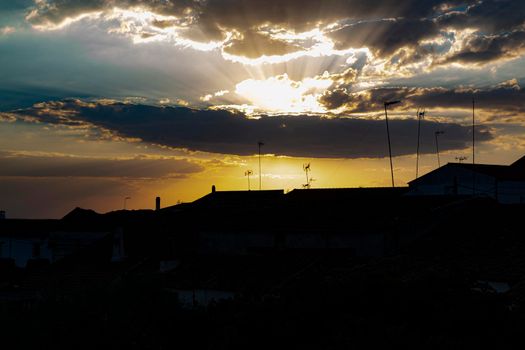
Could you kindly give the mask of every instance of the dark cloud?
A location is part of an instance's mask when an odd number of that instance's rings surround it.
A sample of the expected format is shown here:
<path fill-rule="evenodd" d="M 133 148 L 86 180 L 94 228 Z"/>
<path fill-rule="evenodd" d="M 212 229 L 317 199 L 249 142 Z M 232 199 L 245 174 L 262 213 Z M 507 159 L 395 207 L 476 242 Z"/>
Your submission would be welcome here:
<path fill-rule="evenodd" d="M 406 0 L 401 3 L 395 0 L 370 0 L 366 1 L 356 0 L 305 0 L 301 1 L 291 0 L 207 0 L 201 10 L 200 20 L 212 22 L 222 27 L 243 30 L 260 26 L 268 23 L 299 31 L 308 30 L 320 24 L 342 19 L 360 20 L 389 17 L 422 17 L 431 14 L 436 6 L 444 2 L 443 0 L 430 0 L 426 1 L 414 0 Z"/>
<path fill-rule="evenodd" d="M 235 55 L 244 56 L 250 58 L 257 58 L 263 55 L 282 55 L 301 50 L 301 47 L 282 41 L 273 39 L 266 35 L 251 31 L 247 31 L 243 35 L 242 39 L 235 39 L 223 50 L 226 52 Z"/>
<path fill-rule="evenodd" d="M 498 60 L 502 58 L 512 58 L 520 56 L 525 49 L 525 31 L 521 30 L 499 35 L 484 35 L 471 37 L 464 43 L 464 47 L 460 51 L 436 61 L 436 64 L 446 64 L 456 62 L 475 64 L 483 64 L 492 61 Z"/>
<path fill-rule="evenodd" d="M 525 100 L 525 90 L 519 86 L 515 80 L 511 80 L 493 88 L 481 90 L 482 89 L 457 89 L 453 90 L 437 88 L 425 89 L 420 93 L 413 96 L 410 99 L 414 105 L 431 108 L 439 107 L 444 108 L 470 108 L 473 97 L 477 102 L 478 108 L 498 112 L 508 112 L 525 113 L 525 107 L 522 102 Z"/>
<path fill-rule="evenodd" d="M 438 36 L 451 27 L 456 29 L 473 28 L 485 35 L 503 35 L 502 31 L 519 30 L 525 19 L 525 2 L 518 0 L 490 0 L 486 1 L 464 0 L 431 0 L 421 1 L 371 0 L 367 1 L 355 0 L 329 0 L 325 1 L 309 0 L 302 1 L 288 0 L 209 0 L 198 10 L 196 20 L 198 25 L 213 29 L 215 35 L 218 28 L 235 29 L 243 33 L 263 25 L 271 24 L 298 31 L 306 30 L 338 20 L 345 20 L 351 24 L 328 34 L 339 49 L 347 48 L 368 47 L 380 56 L 387 56 L 399 49 L 408 47 L 417 48 L 415 54 L 410 57 L 411 61 L 420 59 L 431 53 L 444 54 L 419 45 L 422 40 Z M 253 51 L 237 50 L 237 54 L 253 57 Z M 503 57 L 503 55 L 489 59 L 478 54 L 481 63 Z M 266 46 L 262 45 L 258 50 L 259 56 L 264 55 Z M 249 41 L 242 44 L 249 48 Z M 411 63 L 405 59 L 403 63 Z"/>
<path fill-rule="evenodd" d="M 185 29 L 181 34 L 190 39 L 203 42 L 224 40 L 227 32 L 235 31 L 241 35 L 229 43 L 229 52 L 252 58 L 267 55 L 287 53 L 297 48 L 283 40 L 270 39 L 259 32 L 261 28 L 268 25 L 298 32 L 308 30 L 331 23 L 338 20 L 355 23 L 331 34 L 338 47 L 370 46 L 379 53 L 389 53 L 406 44 L 413 45 L 420 39 L 436 34 L 438 30 L 436 24 L 428 19 L 437 15 L 444 4 L 453 5 L 468 4 L 474 2 L 469 0 L 406 0 L 402 2 L 395 0 L 320 0 L 210 0 L 204 1 L 188 0 L 45 0 L 37 4 L 28 18 L 34 24 L 57 24 L 68 18 L 74 17 L 84 13 L 111 9 L 116 6 L 125 8 L 140 6 L 156 13 L 166 15 L 174 15 L 183 19 Z M 165 21 L 153 21 L 152 25 L 162 28 L 173 24 Z M 451 16 L 446 23 L 454 22 Z M 397 20 L 389 21 L 385 18 Z"/>
<path fill-rule="evenodd" d="M 523 26 L 525 22 L 525 2 L 514 0 L 490 0 L 477 2 L 465 7 L 463 11 L 457 8 L 436 17 L 418 18 L 408 17 L 385 19 L 358 22 L 337 30 L 329 34 L 339 49 L 361 47 L 367 47 L 373 50 L 378 56 L 389 56 L 397 50 L 403 48 L 414 48 L 415 52 L 410 52 L 410 60 L 405 59 L 400 63 L 404 64 L 416 61 L 431 53 L 436 53 L 436 64 L 445 64 L 456 62 L 483 64 L 503 58 L 509 58 L 521 55 L 525 47 Z M 460 29 L 470 28 L 476 31 L 467 38 L 461 51 L 446 57 L 449 45 L 439 48 L 429 47 L 420 43 L 423 40 L 445 34 L 449 28 Z"/>
<path fill-rule="evenodd" d="M 518 0 L 488 0 L 484 1 L 466 0 L 370 0 L 366 1 L 356 0 L 209 0 L 205 1 L 185 0 L 44 0 L 37 3 L 28 16 L 29 21 L 34 24 L 57 24 L 66 19 L 88 12 L 108 10 L 116 6 L 126 8 L 139 6 L 159 14 L 178 16 L 184 29 L 181 34 L 187 38 L 203 42 L 225 40 L 227 31 L 239 34 L 227 43 L 225 51 L 231 54 L 254 58 L 266 55 L 280 55 L 299 50 L 295 44 L 269 37 L 261 28 L 266 26 L 277 27 L 294 31 L 303 31 L 328 24 L 338 20 L 348 24 L 327 34 L 339 49 L 347 48 L 368 47 L 378 56 L 388 57 L 399 49 L 413 48 L 414 53 L 409 52 L 408 56 L 397 60 L 400 65 L 411 63 L 432 54 L 437 56 L 434 64 L 447 64 L 453 62 L 481 64 L 504 58 L 520 55 L 524 49 L 525 2 Z M 455 29 L 471 28 L 475 31 L 463 44 L 462 50 L 447 56 L 449 44 L 437 49 L 421 44 L 422 40 L 446 34 L 450 28 Z M 154 20 L 151 25 L 163 28 L 176 24 L 166 20 Z"/>
<path fill-rule="evenodd" d="M 330 33 L 329 35 L 335 42 L 337 49 L 368 47 L 374 51 L 379 55 L 388 55 L 403 47 L 416 45 L 422 40 L 439 34 L 439 29 L 435 22 L 430 20 L 394 19 L 373 21 L 356 23 Z"/>
<path fill-rule="evenodd" d="M 442 27 L 450 26 L 458 29 L 469 28 L 476 28 L 484 32 L 497 32 L 506 31 L 523 25 L 525 21 L 525 2 L 520 0 L 486 0 L 484 1 L 478 1 L 469 6 L 463 11 L 452 11 L 439 17 L 439 22 Z"/>
<path fill-rule="evenodd" d="M 348 104 L 351 100 L 351 95 L 345 90 L 347 89 L 342 89 L 338 88 L 327 92 L 320 97 L 320 101 L 323 105 L 329 109 L 337 109 Z"/>
<path fill-rule="evenodd" d="M 159 14 L 172 15 L 190 14 L 195 17 L 197 23 L 209 23 L 223 27 L 242 30 L 248 29 L 268 23 L 285 26 L 292 29 L 301 30 L 307 29 L 320 23 L 346 18 L 357 19 L 366 19 L 382 17 L 421 17 L 431 15 L 439 5 L 446 3 L 466 3 L 471 1 L 451 0 L 406 0 L 401 3 L 396 0 L 326 0 L 322 1 L 314 0 L 210 0 L 204 1 L 188 0 L 44 0 L 35 5 L 35 14 L 31 20 L 35 23 L 59 23 L 68 17 L 73 17 L 86 12 L 103 10 L 115 7 L 125 7 L 141 6 Z"/>
<path fill-rule="evenodd" d="M 0 176 L 25 177 L 106 177 L 129 178 L 148 178 L 183 177 L 189 174 L 203 171 L 203 166 L 181 159 L 150 159 L 146 158 L 124 159 L 113 159 L 55 156 L 37 156 L 13 154 L 0 151 Z"/>
<path fill-rule="evenodd" d="M 21 118 L 30 118 L 57 124 L 89 123 L 108 129 L 122 136 L 139 138 L 146 142 L 179 148 L 208 152 L 239 155 L 251 155 L 255 153 L 257 141 L 262 140 L 266 143 L 264 151 L 272 154 L 304 157 L 358 158 L 367 157 L 384 157 L 388 154 L 385 137 L 386 130 L 384 120 L 375 120 L 344 118 L 325 118 L 317 116 L 263 116 L 259 119 L 250 119 L 242 114 L 219 110 L 195 110 L 187 108 L 158 107 L 118 103 L 106 104 L 86 104 L 79 101 L 67 101 L 53 104 L 42 104 L 34 108 L 13 112 Z M 447 137 L 443 139 L 443 150 L 466 148 L 470 139 L 470 128 L 451 123 L 439 123 L 427 121 L 423 125 L 423 133 L 425 141 L 422 146 L 422 152 L 434 152 L 433 133 L 436 129 L 446 130 Z M 414 140 L 417 124 L 415 120 L 392 120 L 391 127 L 394 155 L 405 155 L 414 153 Z M 486 128 L 479 128 L 477 138 L 481 141 L 490 140 L 492 136 Z"/>
<path fill-rule="evenodd" d="M 329 109 L 338 109 L 344 106 L 349 113 L 365 113 L 379 111 L 383 108 L 383 102 L 386 101 L 401 100 L 405 101 L 420 90 L 418 88 L 394 87 L 388 87 L 386 88 L 376 88 L 361 92 L 349 92 L 344 89 L 336 89 L 326 92 L 319 100 L 323 105 Z"/>
<path fill-rule="evenodd" d="M 326 92 L 320 99 L 321 103 L 331 110 L 344 107 L 350 112 L 371 112 L 381 109 L 384 101 L 397 100 L 402 100 L 404 108 L 470 108 L 473 97 L 477 100 L 480 108 L 493 111 L 520 112 L 525 112 L 525 108 L 522 102 L 525 98 L 525 90 L 519 86 L 516 80 L 510 80 L 492 88 L 484 89 L 460 88 L 456 89 L 436 88 L 423 88 L 395 87 L 379 88 L 357 93 L 351 93 L 341 89 Z"/>

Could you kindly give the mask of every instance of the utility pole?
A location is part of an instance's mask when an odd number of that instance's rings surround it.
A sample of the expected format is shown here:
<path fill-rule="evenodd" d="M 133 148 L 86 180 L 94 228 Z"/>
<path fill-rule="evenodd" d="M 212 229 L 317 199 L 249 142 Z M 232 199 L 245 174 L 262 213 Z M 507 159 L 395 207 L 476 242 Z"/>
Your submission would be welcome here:
<path fill-rule="evenodd" d="M 476 100 L 472 99 L 472 158 L 473 166 L 475 163 L 475 101 Z"/>
<path fill-rule="evenodd" d="M 418 122 L 418 131 L 417 142 L 416 161 L 416 180 L 418 177 L 419 159 L 420 141 L 420 131 L 421 119 L 423 119 L 425 115 L 425 111 L 423 109 L 421 112 L 418 108 L 417 114 Z"/>
<path fill-rule="evenodd" d="M 388 146 L 389 150 L 389 154 L 391 173 L 392 185 L 393 189 L 395 187 L 394 176 L 393 164 L 392 157 L 391 144 L 390 137 L 389 126 L 387 110 L 387 106 L 389 106 L 395 104 L 400 103 L 400 101 L 388 101 L 390 102 L 385 101 L 384 104 L 385 117 L 387 132 Z"/>
<path fill-rule="evenodd" d="M 472 161 L 473 167 L 472 171 L 473 175 L 473 181 L 472 188 L 473 194 L 474 196 L 476 192 L 475 187 L 475 183 L 476 179 L 475 172 L 474 166 L 475 168 L 475 100 L 473 97 L 472 102 Z"/>
<path fill-rule="evenodd" d="M 262 181 L 261 164 L 261 146 L 265 145 L 264 144 L 264 143 L 260 141 L 258 142 L 258 146 L 259 164 L 259 190 L 262 190 Z"/>
<path fill-rule="evenodd" d="M 438 164 L 438 168 L 440 168 L 440 158 L 439 149 L 438 136 L 444 134 L 444 131 L 436 131 L 435 134 L 436 149 L 437 155 Z"/>

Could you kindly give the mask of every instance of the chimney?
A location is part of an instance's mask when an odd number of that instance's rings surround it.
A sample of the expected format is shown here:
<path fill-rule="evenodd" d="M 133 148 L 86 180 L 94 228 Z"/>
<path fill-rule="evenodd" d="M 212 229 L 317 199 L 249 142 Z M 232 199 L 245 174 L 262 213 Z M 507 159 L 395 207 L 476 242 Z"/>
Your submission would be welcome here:
<path fill-rule="evenodd" d="M 161 198 L 157 196 L 156 199 L 156 203 L 155 210 L 157 211 L 161 209 Z"/>
<path fill-rule="evenodd" d="M 214 185 L 212 185 L 212 193 L 215 193 L 216 191 L 216 186 Z"/>

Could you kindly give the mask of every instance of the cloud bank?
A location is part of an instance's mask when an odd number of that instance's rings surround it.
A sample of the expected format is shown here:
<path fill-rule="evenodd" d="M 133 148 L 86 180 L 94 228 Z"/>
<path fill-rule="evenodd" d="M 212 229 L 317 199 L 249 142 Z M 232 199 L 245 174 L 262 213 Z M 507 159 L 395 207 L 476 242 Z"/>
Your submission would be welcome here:
<path fill-rule="evenodd" d="M 400 2 L 396 0 L 302 0 L 165 0 L 38 0 L 28 11 L 26 18 L 34 27 L 44 30 L 56 29 L 90 16 L 108 21 L 117 20 L 121 24 L 111 31 L 133 36 L 136 41 L 152 40 L 157 37 L 170 38 L 182 45 L 187 45 L 206 50 L 219 47 L 225 54 L 252 59 L 268 56 L 280 56 L 299 51 L 311 51 L 318 55 L 328 51 L 368 47 L 377 58 L 399 61 L 399 55 L 410 53 L 411 60 L 431 62 L 431 67 L 455 63 L 479 65 L 520 56 L 525 49 L 523 42 L 525 15 L 525 3 L 520 0 L 407 0 Z"/>
<path fill-rule="evenodd" d="M 204 170 L 203 166 L 183 159 L 155 158 L 114 159 L 48 155 L 28 155 L 5 152 L 0 152 L 0 176 L 31 177 L 79 177 L 144 179 L 165 178 L 180 178 Z"/>
<path fill-rule="evenodd" d="M 496 112 L 503 112 L 524 113 L 525 109 L 522 102 L 525 98 L 525 90 L 518 84 L 516 78 L 486 89 L 468 88 L 447 89 L 440 87 L 429 88 L 417 87 L 392 87 L 376 88 L 359 92 L 350 92 L 345 89 L 337 89 L 328 91 L 320 98 L 320 102 L 328 109 L 336 109 L 343 108 L 350 113 L 378 111 L 382 106 L 384 101 L 397 100 L 403 100 L 403 108 L 436 108 L 445 109 L 449 108 L 466 109 L 471 108 L 473 98 L 477 100 L 480 108 Z"/>
<path fill-rule="evenodd" d="M 58 102 L 37 104 L 32 108 L 11 112 L 9 117 L 32 122 L 43 122 L 77 128 L 98 127 L 110 132 L 116 137 L 137 138 L 145 142 L 176 148 L 183 148 L 188 150 L 245 156 L 256 154 L 257 142 L 261 140 L 265 143 L 264 152 L 279 155 L 302 157 L 335 158 L 374 158 L 387 156 L 386 131 L 384 119 L 345 118 L 341 117 L 327 118 L 319 116 L 296 115 L 262 116 L 257 119 L 246 117 L 243 113 L 223 110 L 199 110 L 182 107 L 161 107 L 113 102 L 85 102 L 78 100 L 67 100 Z M 435 148 L 433 135 L 436 130 L 443 130 L 446 134 L 439 147 L 444 150 L 463 149 L 469 146 L 471 128 L 453 123 L 440 123 L 433 121 L 423 121 L 422 126 L 422 153 L 433 153 Z M 400 156 L 414 153 L 417 128 L 417 121 L 410 119 L 392 119 L 390 125 L 394 155 Z M 480 142 L 491 140 L 492 136 L 489 129 L 485 127 L 478 127 L 476 139 Z"/>

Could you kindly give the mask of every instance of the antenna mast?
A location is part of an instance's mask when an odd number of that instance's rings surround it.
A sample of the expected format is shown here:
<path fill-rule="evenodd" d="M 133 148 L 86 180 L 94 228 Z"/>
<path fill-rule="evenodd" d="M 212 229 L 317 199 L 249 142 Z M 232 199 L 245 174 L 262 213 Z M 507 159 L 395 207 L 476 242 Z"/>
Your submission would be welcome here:
<path fill-rule="evenodd" d="M 311 179 L 309 179 L 309 173 L 311 169 L 310 167 L 310 163 L 306 164 L 303 164 L 303 170 L 305 171 L 306 177 L 306 184 L 302 186 L 305 188 L 308 189 L 311 187 Z"/>
<path fill-rule="evenodd" d="M 388 120 L 387 107 L 401 102 L 402 101 L 385 101 L 384 104 L 385 119 L 386 123 L 387 135 L 389 154 L 390 163 L 391 175 L 392 183 L 392 187 L 395 187 L 394 177 L 394 173 L 392 157 L 391 143 L 390 139 L 389 124 Z"/>
<path fill-rule="evenodd" d="M 473 97 L 472 102 L 472 146 L 472 158 L 473 166 L 475 163 L 475 101 Z"/>
<path fill-rule="evenodd" d="M 419 160 L 420 140 L 420 131 L 421 119 L 423 119 L 425 115 L 425 111 L 424 109 L 422 110 L 418 109 L 417 113 L 418 123 L 418 131 L 417 142 L 416 161 L 416 179 L 418 178 Z"/>
<path fill-rule="evenodd" d="M 263 189 L 262 188 L 262 181 L 261 164 L 261 146 L 262 146 L 265 144 L 261 141 L 258 142 L 258 146 L 259 164 L 259 190 Z"/>
<path fill-rule="evenodd" d="M 475 168 L 474 170 L 475 164 L 475 100 L 473 96 L 472 103 L 472 158 L 473 170 L 472 168 L 473 176 L 473 182 L 472 186 L 473 194 L 474 196 L 476 192 L 475 187 L 476 183 L 475 182 Z"/>
<path fill-rule="evenodd" d="M 253 173 L 253 171 L 252 170 L 249 170 L 245 171 L 245 176 L 247 176 L 248 186 L 248 191 L 250 191 L 251 190 L 250 185 L 250 175 L 254 174 Z"/>
<path fill-rule="evenodd" d="M 440 158 L 439 149 L 438 136 L 444 134 L 444 131 L 436 131 L 435 134 L 436 149 L 438 164 L 438 168 L 440 168 Z"/>

